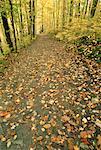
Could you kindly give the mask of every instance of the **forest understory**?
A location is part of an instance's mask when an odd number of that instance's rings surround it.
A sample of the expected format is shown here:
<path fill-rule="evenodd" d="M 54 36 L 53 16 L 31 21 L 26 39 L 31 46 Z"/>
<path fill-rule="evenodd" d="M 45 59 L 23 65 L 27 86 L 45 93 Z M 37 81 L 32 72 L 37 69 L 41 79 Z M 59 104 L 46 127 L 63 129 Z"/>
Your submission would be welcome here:
<path fill-rule="evenodd" d="M 100 94 L 101 90 L 100 85 L 100 78 L 101 74 L 100 69 L 100 64 L 96 61 L 87 57 L 80 51 L 80 53 L 76 51 L 76 47 L 71 46 L 64 42 L 45 35 L 41 35 L 34 41 L 32 45 L 27 48 L 22 50 L 15 59 L 11 57 L 11 62 L 9 66 L 5 71 L 3 75 L 1 74 L 0 105 L 0 150 L 43 150 L 101 150 L 101 115 Z M 95 42 L 93 44 L 100 44 Z"/>

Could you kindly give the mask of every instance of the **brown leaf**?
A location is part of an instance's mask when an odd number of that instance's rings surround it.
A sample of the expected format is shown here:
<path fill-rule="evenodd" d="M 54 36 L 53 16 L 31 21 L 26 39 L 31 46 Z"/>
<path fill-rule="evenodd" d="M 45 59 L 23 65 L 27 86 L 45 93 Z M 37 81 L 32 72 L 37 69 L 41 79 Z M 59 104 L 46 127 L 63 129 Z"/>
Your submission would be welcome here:
<path fill-rule="evenodd" d="M 64 123 L 71 120 L 70 119 L 68 116 L 65 115 L 61 117 L 62 122 L 64 122 Z"/>
<path fill-rule="evenodd" d="M 98 135 L 97 140 L 98 138 L 97 145 L 100 145 L 101 147 L 101 135 Z"/>
<path fill-rule="evenodd" d="M 56 122 L 53 118 L 50 120 L 50 124 L 54 127 L 56 126 Z"/>
<path fill-rule="evenodd" d="M 70 150 L 74 150 L 74 139 L 72 138 L 68 138 L 67 142 L 68 144 L 68 149 Z"/>
<path fill-rule="evenodd" d="M 42 120 L 47 121 L 49 117 L 48 115 L 45 116 L 44 117 L 43 115 Z"/>

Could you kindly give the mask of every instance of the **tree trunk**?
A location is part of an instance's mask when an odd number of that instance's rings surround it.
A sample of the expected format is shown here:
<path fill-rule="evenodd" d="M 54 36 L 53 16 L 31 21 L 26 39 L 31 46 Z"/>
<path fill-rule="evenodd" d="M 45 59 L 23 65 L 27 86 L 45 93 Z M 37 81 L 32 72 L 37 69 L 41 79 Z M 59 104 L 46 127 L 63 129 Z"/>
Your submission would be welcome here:
<path fill-rule="evenodd" d="M 86 0 L 86 4 L 85 8 L 84 17 L 84 19 L 87 13 L 88 4 L 88 0 Z"/>
<path fill-rule="evenodd" d="M 29 2 L 29 21 L 30 19 L 29 24 L 29 30 L 30 28 L 29 36 L 30 34 L 32 38 L 32 5 L 31 0 Z"/>
<path fill-rule="evenodd" d="M 10 30 L 7 18 L 6 13 L 4 10 L 2 13 L 1 11 L 1 16 L 2 20 L 5 33 L 6 39 L 8 45 L 12 52 L 13 51 L 14 51 L 13 43 L 11 39 L 10 32 Z"/>
<path fill-rule="evenodd" d="M 43 15 L 44 15 L 43 10 L 43 5 L 42 7 L 42 27 L 41 32 L 45 32 L 44 31 L 43 19 L 44 16 Z"/>
<path fill-rule="evenodd" d="M 73 14 L 73 0 L 71 0 L 70 3 L 70 9 L 69 18 L 69 22 L 73 21 L 72 20 Z"/>
<path fill-rule="evenodd" d="M 80 0 L 79 0 L 78 7 L 78 17 L 80 17 Z"/>
<path fill-rule="evenodd" d="M 17 42 L 15 29 L 14 22 L 13 12 L 13 8 L 12 1 L 10 0 L 9 1 L 11 12 L 11 20 L 13 31 L 15 44 L 15 49 L 17 52 Z"/>
<path fill-rule="evenodd" d="M 30 34 L 30 30 L 29 23 L 29 18 L 27 9 L 27 5 L 25 4 L 26 16 L 27 24 L 28 32 L 28 36 Z"/>
<path fill-rule="evenodd" d="M 23 29 L 23 23 L 22 10 L 22 5 L 21 0 L 20 1 L 20 19 L 21 29 L 20 33 L 21 31 L 22 35 L 24 34 Z"/>
<path fill-rule="evenodd" d="M 2 55 L 4 55 L 3 52 L 3 50 L 1 44 L 1 38 L 0 40 L 0 51 Z"/>
<path fill-rule="evenodd" d="M 66 13 L 65 14 L 66 10 L 66 2 L 67 1 L 63 0 L 63 10 L 62 23 L 62 29 L 63 29 L 65 25 L 65 21 Z"/>
<path fill-rule="evenodd" d="M 33 6 L 32 4 L 33 8 L 33 12 L 32 10 L 33 14 L 32 12 L 33 16 L 33 37 L 35 37 L 35 1 L 33 0 Z"/>
<path fill-rule="evenodd" d="M 93 18 L 95 14 L 96 8 L 98 1 L 99 0 L 93 0 L 93 2 L 91 10 L 91 15 L 90 13 L 91 18 Z"/>

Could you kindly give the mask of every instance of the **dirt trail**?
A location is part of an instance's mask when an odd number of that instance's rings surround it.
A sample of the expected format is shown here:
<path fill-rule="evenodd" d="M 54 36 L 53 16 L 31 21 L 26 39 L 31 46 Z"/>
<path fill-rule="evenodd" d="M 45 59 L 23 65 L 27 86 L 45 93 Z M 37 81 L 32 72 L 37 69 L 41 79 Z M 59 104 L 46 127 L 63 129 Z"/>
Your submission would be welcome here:
<path fill-rule="evenodd" d="M 92 145 L 94 138 L 93 133 L 95 133 L 95 127 L 94 120 L 99 118 L 99 108 L 97 108 L 98 113 L 96 116 L 89 107 L 89 92 L 85 94 L 85 90 L 80 96 L 78 91 L 84 87 L 77 88 L 85 82 L 90 80 L 85 70 L 86 69 L 79 60 L 79 56 L 77 57 L 77 65 L 73 59 L 74 53 L 70 52 L 68 54 L 65 50 L 65 45 L 61 42 L 51 39 L 47 36 L 41 36 L 37 38 L 37 40 L 27 49 L 22 51 L 19 55 L 16 61 L 10 66 L 5 74 L 2 78 L 1 82 L 0 99 L 0 150 L 48 150 L 65 150 L 69 149 L 72 150 L 74 146 L 79 147 L 82 142 L 81 148 L 91 149 L 96 148 Z M 79 135 L 86 128 L 92 136 L 90 140 L 86 141 L 87 139 Z M 99 128 L 96 132 L 99 133 Z M 91 121 L 91 115 L 93 116 Z"/>

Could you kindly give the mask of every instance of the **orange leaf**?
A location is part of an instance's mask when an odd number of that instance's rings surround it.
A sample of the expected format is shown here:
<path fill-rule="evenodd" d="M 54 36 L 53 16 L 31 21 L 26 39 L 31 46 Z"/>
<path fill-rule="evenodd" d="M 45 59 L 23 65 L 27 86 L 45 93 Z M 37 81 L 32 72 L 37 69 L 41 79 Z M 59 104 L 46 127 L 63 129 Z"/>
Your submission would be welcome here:
<path fill-rule="evenodd" d="M 51 138 L 51 142 L 60 142 L 61 140 L 61 138 L 59 136 L 55 136 Z"/>
<path fill-rule="evenodd" d="M 86 131 L 82 131 L 80 134 L 81 138 L 85 138 L 86 139 L 88 135 Z"/>
<path fill-rule="evenodd" d="M 83 143 L 88 145 L 89 143 L 87 139 L 86 138 L 82 138 L 81 140 Z"/>
<path fill-rule="evenodd" d="M 49 117 L 47 114 L 46 116 L 42 117 L 42 120 L 47 121 Z"/>
<path fill-rule="evenodd" d="M 5 111 L 1 111 L 0 113 L 0 117 L 7 117 L 9 115 L 10 117 L 10 113 Z"/>

